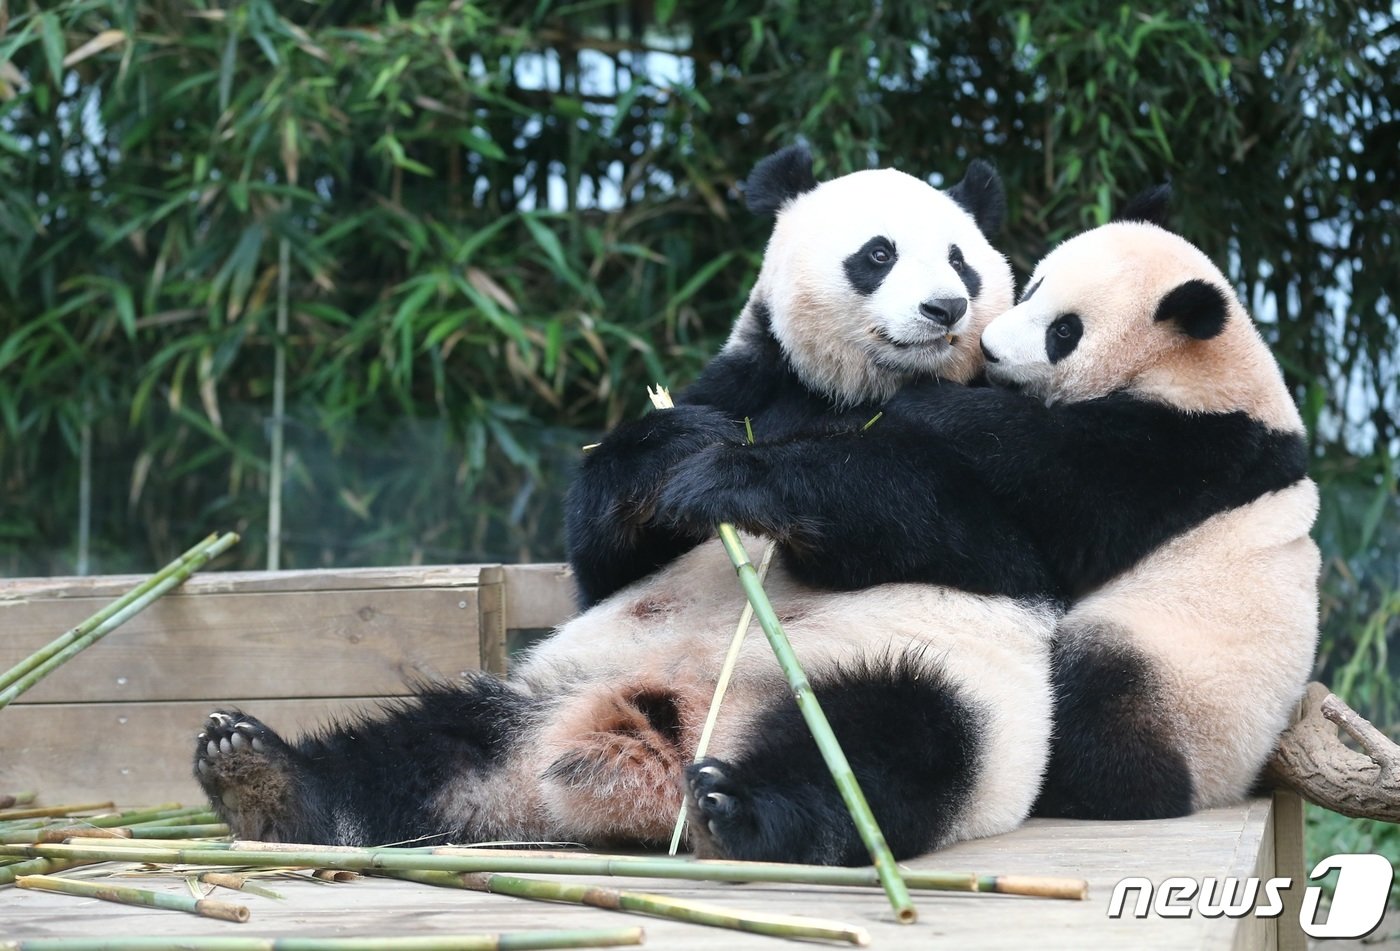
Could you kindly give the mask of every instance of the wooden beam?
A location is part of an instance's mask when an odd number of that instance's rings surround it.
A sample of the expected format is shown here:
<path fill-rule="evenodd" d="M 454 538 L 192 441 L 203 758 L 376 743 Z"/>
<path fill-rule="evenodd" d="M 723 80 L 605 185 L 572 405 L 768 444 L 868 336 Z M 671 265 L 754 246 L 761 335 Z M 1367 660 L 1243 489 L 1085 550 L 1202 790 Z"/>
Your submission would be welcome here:
<path fill-rule="evenodd" d="M 478 587 L 388 588 L 294 592 L 247 591 L 163 598 L 111 636 L 79 655 L 21 699 L 30 703 L 216 699 L 231 696 L 266 698 L 379 695 L 404 693 L 410 679 L 455 679 L 480 666 Z M 102 606 L 106 598 L 30 598 L 0 607 L 0 670 L 7 668 Z"/>

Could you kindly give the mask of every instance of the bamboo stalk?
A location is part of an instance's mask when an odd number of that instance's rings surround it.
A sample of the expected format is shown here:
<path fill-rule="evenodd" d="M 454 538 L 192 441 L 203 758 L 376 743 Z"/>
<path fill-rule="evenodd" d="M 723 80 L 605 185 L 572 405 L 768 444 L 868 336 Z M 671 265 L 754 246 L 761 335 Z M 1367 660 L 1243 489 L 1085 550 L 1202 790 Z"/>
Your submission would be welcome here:
<path fill-rule="evenodd" d="M 753 603 L 746 598 L 738 623 L 720 670 L 710 706 L 697 744 L 694 760 L 698 761 L 706 755 L 710 739 L 725 695 L 753 617 Z M 668 852 L 672 857 L 677 854 L 686 823 L 688 805 L 683 798 Z M 766 578 L 776 546 L 775 542 L 770 541 L 765 548 L 758 569 L 758 576 L 760 585 Z"/>
<path fill-rule="evenodd" d="M 696 924 L 780 937 L 839 941 L 862 947 L 869 945 L 869 934 L 863 929 L 839 922 L 822 919 L 741 911 L 706 902 L 688 901 L 654 894 L 490 873 L 471 873 L 393 871 L 381 873 L 392 877 L 442 887 L 453 887 L 536 900 L 563 902 L 660 917 Z"/>
<path fill-rule="evenodd" d="M 880 874 L 872 867 L 811 866 L 790 864 L 680 859 L 640 856 L 580 856 L 569 853 L 521 853 L 489 849 L 436 848 L 429 852 L 396 848 L 358 849 L 347 847 L 318 848 L 259 842 L 197 843 L 198 847 L 156 846 L 126 842 L 65 844 L 0 845 L 0 856 L 245 867 L 282 867 L 414 870 L 643 877 L 697 881 L 752 882 L 862 886 L 881 886 Z M 1087 886 L 1083 880 L 1048 877 L 999 876 L 929 871 L 906 871 L 906 883 L 914 889 L 1015 894 L 1082 899 Z"/>
<path fill-rule="evenodd" d="M 89 812 L 114 808 L 114 803 L 109 801 L 97 803 L 85 803 L 44 806 L 0 812 L 0 821 L 47 817 L 58 817 L 67 816 L 81 812 Z"/>
<path fill-rule="evenodd" d="M 130 603 L 153 588 L 162 579 L 190 560 L 217 538 L 217 532 L 211 534 L 183 553 L 152 576 L 96 613 L 24 659 L 0 676 L 0 690 L 6 689 L 21 677 L 71 644 L 85 636 Z"/>
<path fill-rule="evenodd" d="M 735 568 L 741 584 L 792 690 L 800 711 L 817 745 L 860 836 L 870 855 L 898 921 L 906 925 L 917 921 L 917 914 L 889 847 L 847 760 L 821 708 L 734 527 L 728 523 L 718 525 L 719 536 Z M 655 389 L 647 388 L 653 407 L 659 410 L 675 406 L 668 390 L 659 384 Z M 753 441 L 752 428 L 745 419 L 749 442 Z"/>
<path fill-rule="evenodd" d="M 637 945 L 643 942 L 644 934 L 641 928 L 616 929 L 538 930 L 534 931 L 421 936 L 378 936 L 349 938 L 297 937 L 271 938 L 227 936 L 209 937 L 151 937 L 51 938 L 0 940 L 0 951 L 521 951 Z"/>
<path fill-rule="evenodd" d="M 0 810 L 11 808 L 15 806 L 32 804 L 36 797 L 36 793 L 32 791 L 27 791 L 13 794 L 0 794 Z"/>
<path fill-rule="evenodd" d="M 801 713 L 819 749 L 861 838 L 866 846 L 898 921 L 909 924 L 917 920 L 917 914 L 892 854 L 844 753 L 840 747 L 771 605 L 734 527 L 726 522 L 718 527 L 720 537 L 778 661 L 783 670 Z"/>
<path fill-rule="evenodd" d="M 174 566 L 173 570 L 158 576 L 155 583 L 107 618 L 36 665 L 31 665 L 29 660 L 22 662 L 25 671 L 0 691 L 0 710 L 5 707 L 60 666 L 123 624 L 170 590 L 179 585 L 210 560 L 229 548 L 239 540 L 239 535 L 230 532 L 221 536 L 200 550 L 190 558 Z"/>
<path fill-rule="evenodd" d="M 86 833 L 103 834 L 98 830 L 113 830 L 128 827 L 144 828 L 142 820 L 150 820 L 187 823 L 192 813 L 190 809 L 169 809 L 163 807 L 147 810 L 97 816 L 92 818 L 82 817 L 72 817 L 81 820 L 82 825 L 66 825 L 41 822 L 21 827 L 7 826 L 0 833 L 0 844 L 59 841 Z M 177 837 L 168 834 L 170 830 L 167 826 L 142 837 L 148 838 Z M 113 837 L 111 832 L 103 837 Z M 211 813 L 209 821 L 215 820 Z"/>
<path fill-rule="evenodd" d="M 97 864 L 103 860 L 35 858 L 0 868 L 0 886 L 10 885 L 20 876 L 39 874 L 61 871 L 76 867 Z"/>
<path fill-rule="evenodd" d="M 161 892 L 111 884 L 60 878 L 44 875 L 30 875 L 17 877 L 14 884 L 22 888 L 103 900 L 128 905 L 186 912 L 209 918 L 241 923 L 249 920 L 250 912 L 247 906 L 211 899 L 197 899 L 185 894 Z"/>
<path fill-rule="evenodd" d="M 225 836 L 229 834 L 229 828 L 221 822 L 187 826 L 141 827 L 107 826 L 69 826 L 0 834 L 0 844 L 52 842 L 61 842 L 74 837 L 108 839 L 147 840 L 163 840 L 174 841 L 200 838 Z"/>

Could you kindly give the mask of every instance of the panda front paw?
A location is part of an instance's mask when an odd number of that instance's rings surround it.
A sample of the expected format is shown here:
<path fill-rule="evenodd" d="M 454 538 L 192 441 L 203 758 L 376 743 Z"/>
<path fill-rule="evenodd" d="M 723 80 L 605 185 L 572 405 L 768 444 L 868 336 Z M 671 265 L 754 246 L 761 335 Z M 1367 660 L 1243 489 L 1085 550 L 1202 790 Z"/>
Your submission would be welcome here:
<path fill-rule="evenodd" d="M 660 493 L 656 517 L 668 524 L 687 531 L 710 531 L 718 523 L 729 522 L 746 531 L 794 544 L 817 533 L 815 523 L 789 512 L 778 479 L 762 447 L 720 445 L 702 450 L 676 468 Z"/>

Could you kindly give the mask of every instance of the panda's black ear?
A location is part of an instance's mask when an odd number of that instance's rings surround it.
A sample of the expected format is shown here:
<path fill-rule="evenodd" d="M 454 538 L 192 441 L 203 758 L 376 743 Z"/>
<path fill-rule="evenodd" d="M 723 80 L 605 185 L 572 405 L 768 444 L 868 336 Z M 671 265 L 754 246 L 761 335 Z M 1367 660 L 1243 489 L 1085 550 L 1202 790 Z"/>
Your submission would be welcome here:
<path fill-rule="evenodd" d="M 786 202 L 818 186 L 813 173 L 813 157 L 805 146 L 791 145 L 761 160 L 753 169 L 746 181 L 744 191 L 747 207 L 756 214 L 768 216 L 776 214 Z"/>
<path fill-rule="evenodd" d="M 1172 191 L 1171 182 L 1164 182 L 1139 193 L 1132 198 L 1128 202 L 1111 220 L 1125 222 L 1145 222 L 1162 227 L 1166 227 Z"/>
<path fill-rule="evenodd" d="M 1158 305 L 1154 318 L 1155 322 L 1174 321 L 1183 332 L 1196 339 L 1203 340 L 1213 338 L 1223 330 L 1228 315 L 1228 303 L 1222 290 L 1211 283 L 1198 279 L 1191 279 L 1175 287 L 1162 298 Z"/>
<path fill-rule="evenodd" d="M 977 159 L 970 164 L 962 180 L 944 192 L 973 217 L 982 233 L 990 239 L 1000 232 L 1006 216 L 1006 202 L 1004 184 L 992 163 Z"/>

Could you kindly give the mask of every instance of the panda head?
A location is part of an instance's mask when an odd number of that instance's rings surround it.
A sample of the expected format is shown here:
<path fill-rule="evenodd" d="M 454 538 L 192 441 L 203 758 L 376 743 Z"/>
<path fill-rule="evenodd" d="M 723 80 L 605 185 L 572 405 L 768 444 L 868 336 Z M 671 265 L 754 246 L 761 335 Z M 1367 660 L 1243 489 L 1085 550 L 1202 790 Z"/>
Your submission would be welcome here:
<path fill-rule="evenodd" d="M 1165 185 L 1133 201 L 1121 218 L 1064 241 L 1037 265 L 1018 303 L 989 323 L 980 339 L 990 382 L 1015 386 L 1050 403 L 1083 401 L 1117 392 L 1129 392 L 1192 412 L 1245 412 L 1283 430 L 1303 429 L 1276 362 L 1222 273 L 1202 251 L 1160 225 L 1168 191 Z"/>
<path fill-rule="evenodd" d="M 978 338 L 984 325 L 1013 302 L 1013 281 L 1008 262 L 988 241 L 1005 215 L 1002 182 L 989 164 L 974 161 L 961 183 L 943 193 L 915 177 L 890 169 L 860 171 L 818 184 L 814 178 L 810 153 L 794 145 L 761 161 L 746 182 L 746 201 L 753 211 L 777 218 L 750 301 L 728 346 L 744 346 L 754 332 L 770 331 L 805 386 L 843 404 L 888 399 L 904 382 L 929 376 L 965 382 L 982 370 Z"/>

